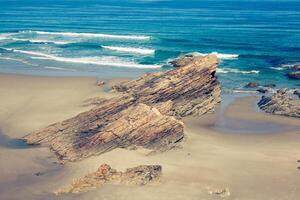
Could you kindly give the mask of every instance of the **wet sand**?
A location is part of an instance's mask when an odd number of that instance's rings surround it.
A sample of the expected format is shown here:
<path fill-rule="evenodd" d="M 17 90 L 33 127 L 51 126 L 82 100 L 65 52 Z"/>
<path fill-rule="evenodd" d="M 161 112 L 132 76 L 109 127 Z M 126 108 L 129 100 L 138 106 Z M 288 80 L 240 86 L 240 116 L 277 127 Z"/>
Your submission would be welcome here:
<path fill-rule="evenodd" d="M 0 79 L 0 124 L 1 130 L 0 141 L 0 199 L 10 200 L 25 199 L 70 199 L 97 200 L 101 199 L 116 200 L 155 199 L 177 200 L 222 199 L 208 193 L 217 189 L 229 188 L 231 195 L 223 199 L 255 200 L 278 199 L 297 200 L 300 195 L 300 171 L 297 167 L 297 162 L 300 158 L 300 124 L 298 119 L 270 115 L 258 111 L 255 104 L 259 98 L 254 96 L 244 97 L 229 95 L 223 95 L 223 103 L 215 113 L 196 118 L 188 118 L 184 119 L 186 126 L 186 137 L 180 148 L 163 153 L 148 156 L 149 151 L 142 149 L 134 151 L 119 149 L 75 163 L 68 163 L 63 166 L 55 163 L 56 159 L 47 148 L 39 147 L 30 148 L 16 139 L 48 124 L 68 118 L 90 108 L 82 105 L 88 98 L 111 96 L 100 87 L 96 86 L 96 78 L 57 78 L 24 76 L 1 74 Z M 163 168 L 163 175 L 160 183 L 143 187 L 107 185 L 87 193 L 56 197 L 50 193 L 71 183 L 73 179 L 94 171 L 103 163 L 109 164 L 114 168 L 121 170 L 143 164 L 160 164 Z"/>

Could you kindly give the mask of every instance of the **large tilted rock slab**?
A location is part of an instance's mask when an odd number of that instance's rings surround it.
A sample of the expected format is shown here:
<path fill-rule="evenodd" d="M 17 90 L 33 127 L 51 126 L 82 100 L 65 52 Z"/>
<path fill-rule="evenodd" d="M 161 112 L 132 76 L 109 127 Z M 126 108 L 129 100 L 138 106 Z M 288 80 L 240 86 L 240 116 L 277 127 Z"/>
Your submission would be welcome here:
<path fill-rule="evenodd" d="M 220 85 L 215 75 L 216 69 L 218 62 L 217 56 L 212 55 L 207 56 L 197 56 L 189 57 L 189 62 L 184 62 L 185 65 L 173 70 L 145 75 L 139 79 L 118 85 L 114 86 L 114 89 L 120 92 L 123 92 L 136 97 L 139 101 L 156 107 L 164 114 L 180 117 L 183 117 L 193 115 L 198 116 L 213 110 L 215 106 L 220 100 Z"/>
<path fill-rule="evenodd" d="M 300 118 L 300 100 L 296 99 L 294 99 L 284 90 L 279 90 L 278 92 L 269 97 L 263 96 L 259 102 L 258 103 L 259 108 L 264 111 L 271 114 L 287 116 Z"/>
<path fill-rule="evenodd" d="M 184 137 L 184 127 L 182 122 L 178 120 L 181 117 L 192 115 L 201 115 L 205 113 L 213 111 L 214 107 L 220 100 L 220 86 L 215 76 L 218 60 L 214 55 L 202 57 L 194 57 L 187 65 L 168 71 L 146 75 L 137 80 L 128 82 L 123 85 L 114 87 L 117 90 L 123 92 L 122 96 L 106 100 L 92 110 L 82 113 L 70 119 L 49 126 L 43 129 L 30 134 L 24 137 L 25 141 L 30 144 L 42 144 L 50 147 L 51 150 L 55 152 L 59 159 L 66 161 L 76 161 L 90 156 L 100 154 L 118 148 L 136 147 L 137 146 L 160 151 L 170 149 L 177 145 Z"/>
<path fill-rule="evenodd" d="M 146 148 L 158 150 L 165 150 L 174 147 L 183 137 L 184 131 L 182 122 L 170 116 L 163 115 L 155 108 L 142 104 L 133 105 L 135 99 L 126 97 L 124 98 L 115 98 L 92 110 L 81 114 L 73 118 L 50 126 L 45 129 L 33 133 L 23 138 L 30 144 L 47 144 L 56 154 L 61 160 L 75 161 L 89 156 L 103 153 L 119 147 L 122 148 L 137 146 L 141 146 Z"/>
<path fill-rule="evenodd" d="M 112 168 L 106 164 L 102 164 L 96 172 L 87 175 L 83 177 L 73 181 L 71 185 L 65 188 L 59 190 L 54 193 L 57 195 L 67 193 L 79 193 L 88 191 L 96 188 L 108 183 L 118 184 L 133 185 L 138 185 L 142 186 L 153 182 L 157 182 L 161 175 L 162 171 L 162 167 L 159 165 L 141 165 L 133 168 L 129 168 L 124 172 L 120 172 Z"/>

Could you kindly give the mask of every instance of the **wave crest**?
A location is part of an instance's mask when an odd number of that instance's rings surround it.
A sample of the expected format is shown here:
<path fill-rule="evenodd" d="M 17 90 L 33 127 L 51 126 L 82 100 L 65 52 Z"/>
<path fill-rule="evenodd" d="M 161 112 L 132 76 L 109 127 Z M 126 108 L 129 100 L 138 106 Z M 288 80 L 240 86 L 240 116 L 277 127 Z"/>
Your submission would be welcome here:
<path fill-rule="evenodd" d="M 115 46 L 102 46 L 102 48 L 108 49 L 114 51 L 124 52 L 140 54 L 147 55 L 151 55 L 155 53 L 155 50 L 151 49 L 141 48 L 123 47 Z"/>
<path fill-rule="evenodd" d="M 205 56 L 210 54 L 215 55 L 220 59 L 225 59 L 223 60 L 230 59 L 236 59 L 240 56 L 237 54 L 225 54 L 216 52 L 206 53 L 195 52 L 191 54 L 196 55 Z"/>
<path fill-rule="evenodd" d="M 226 74 L 229 73 L 234 73 L 249 74 L 258 74 L 261 72 L 258 70 L 248 70 L 250 71 L 236 69 L 234 68 L 217 68 L 217 73 L 222 73 Z"/>
<path fill-rule="evenodd" d="M 99 38 L 114 39 L 133 40 L 149 40 L 150 38 L 149 36 L 137 35 L 114 35 L 110 34 L 92 33 L 86 33 L 68 32 L 55 32 L 37 31 L 20 31 L 20 33 L 33 33 L 41 35 L 52 35 L 59 36 L 76 37 L 80 37 Z"/>
<path fill-rule="evenodd" d="M 4 50 L 20 53 L 29 55 L 34 56 L 30 58 L 32 59 L 49 60 L 59 61 L 60 62 L 65 62 L 81 64 L 101 65 L 102 66 L 122 67 L 133 68 L 159 68 L 162 66 L 160 65 L 155 65 L 141 64 L 130 61 L 126 61 L 114 56 L 93 57 L 85 57 L 73 58 L 61 57 L 43 53 L 38 52 L 28 51 L 13 49 L 6 49 Z"/>

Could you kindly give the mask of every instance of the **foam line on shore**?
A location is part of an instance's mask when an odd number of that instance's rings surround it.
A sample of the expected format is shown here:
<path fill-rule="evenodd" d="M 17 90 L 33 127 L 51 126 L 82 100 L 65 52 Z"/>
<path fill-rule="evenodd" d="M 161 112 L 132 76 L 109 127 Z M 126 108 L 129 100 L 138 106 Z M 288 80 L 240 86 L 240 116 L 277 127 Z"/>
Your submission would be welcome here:
<path fill-rule="evenodd" d="M 27 51 L 14 49 L 2 48 L 8 51 L 25 54 L 34 56 L 30 59 L 51 60 L 62 62 L 76 63 L 97 65 L 106 66 L 118 67 L 137 68 L 146 68 L 144 69 L 151 68 L 159 68 L 162 66 L 158 65 L 151 65 L 141 64 L 129 61 L 126 61 L 121 59 L 117 57 L 112 56 L 92 57 L 69 58 L 65 57 L 61 57 L 53 55 L 37 52 L 31 51 Z"/>

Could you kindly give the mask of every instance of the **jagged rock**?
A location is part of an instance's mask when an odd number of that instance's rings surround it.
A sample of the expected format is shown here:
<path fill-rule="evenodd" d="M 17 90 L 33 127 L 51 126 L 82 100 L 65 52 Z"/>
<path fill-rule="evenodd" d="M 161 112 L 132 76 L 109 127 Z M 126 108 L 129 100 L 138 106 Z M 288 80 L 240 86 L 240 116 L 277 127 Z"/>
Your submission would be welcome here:
<path fill-rule="evenodd" d="M 82 113 L 75 117 L 70 119 L 50 126 L 42 130 L 30 134 L 25 137 L 26 142 L 30 144 L 45 144 L 49 146 L 61 160 L 75 161 L 87 157 L 103 153 L 119 147 L 124 148 L 132 146 L 140 146 L 151 149 L 158 150 L 164 150 L 169 149 L 175 146 L 177 142 L 183 138 L 183 123 L 171 116 L 162 115 L 157 109 L 143 104 L 134 105 L 134 98 L 128 97 L 122 97 L 109 100 L 98 107 L 90 111 Z"/>
<path fill-rule="evenodd" d="M 298 79 L 296 80 L 300 79 L 300 71 L 295 71 L 297 72 L 290 72 L 286 75 L 291 79 Z"/>
<path fill-rule="evenodd" d="M 258 83 L 254 82 L 250 82 L 244 86 L 247 88 L 254 88 L 258 87 Z"/>
<path fill-rule="evenodd" d="M 279 90 L 278 92 L 273 95 L 269 97 L 263 96 L 261 99 L 258 103 L 259 108 L 264 111 L 271 114 L 280 115 L 299 118 L 300 116 L 300 101 L 292 98 L 290 96 L 285 90 Z"/>
<path fill-rule="evenodd" d="M 191 115 L 200 115 L 212 111 L 217 103 L 220 102 L 220 85 L 215 75 L 218 60 L 216 56 L 211 55 L 203 57 L 198 56 L 185 66 L 168 71 L 145 75 L 140 79 L 128 82 L 123 85 L 114 87 L 114 89 L 125 93 L 119 97 L 112 98 L 104 101 L 94 109 L 80 114 L 70 119 L 49 126 L 44 129 L 31 133 L 23 138 L 28 144 L 41 144 L 49 146 L 62 161 L 74 161 L 94 155 L 100 154 L 118 148 L 127 148 L 135 146 L 139 146 L 157 151 L 162 151 L 170 149 L 178 145 L 178 142 L 182 140 L 184 136 L 184 127 L 182 122 L 172 116 L 174 116 L 178 118 Z"/>
<path fill-rule="evenodd" d="M 186 65 L 190 63 L 195 57 L 195 55 L 189 54 L 182 56 L 177 59 L 174 60 L 169 62 L 173 67 L 181 67 Z"/>
<path fill-rule="evenodd" d="M 104 81 L 98 80 L 96 84 L 98 85 L 96 86 L 102 86 L 106 84 L 106 82 Z"/>
<path fill-rule="evenodd" d="M 130 185 L 145 185 L 152 182 L 157 182 L 161 175 L 162 171 L 162 167 L 159 165 L 141 165 L 133 168 L 129 168 L 124 172 L 118 172 L 117 170 L 113 169 L 107 164 L 102 164 L 96 172 L 87 175 L 74 181 L 69 187 L 60 190 L 54 193 L 57 195 L 64 193 L 76 193 L 85 192 L 94 189 L 103 185 L 107 183 L 123 184 Z"/>
<path fill-rule="evenodd" d="M 139 100 L 137 101 L 156 107 L 164 114 L 180 117 L 190 116 L 191 115 L 198 116 L 213 110 L 215 106 L 220 100 L 220 85 L 215 76 L 216 69 L 218 62 L 217 56 L 212 55 L 206 56 L 199 56 L 187 57 L 192 59 L 184 66 L 165 72 L 160 72 L 146 75 L 137 80 L 129 81 L 129 82 L 114 86 L 113 89 L 126 94 L 134 96 Z"/>

